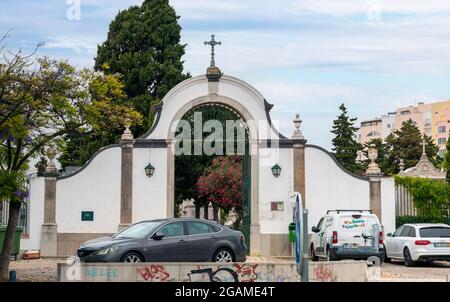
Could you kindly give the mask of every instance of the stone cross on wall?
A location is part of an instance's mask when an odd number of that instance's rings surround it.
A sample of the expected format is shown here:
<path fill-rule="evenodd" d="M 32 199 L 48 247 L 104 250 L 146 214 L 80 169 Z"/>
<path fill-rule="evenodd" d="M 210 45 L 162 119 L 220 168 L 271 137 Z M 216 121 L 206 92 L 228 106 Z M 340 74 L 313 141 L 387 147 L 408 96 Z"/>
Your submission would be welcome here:
<path fill-rule="evenodd" d="M 213 33 L 211 36 L 211 41 L 206 41 L 205 40 L 204 45 L 210 45 L 211 47 L 211 66 L 215 66 L 215 46 L 220 45 L 222 45 L 222 42 L 220 41 L 215 41 L 215 36 Z"/>
<path fill-rule="evenodd" d="M 426 153 L 426 147 L 428 144 L 425 139 L 425 135 L 424 134 L 423 139 L 421 144 L 423 148 L 423 155 L 427 154 Z"/>

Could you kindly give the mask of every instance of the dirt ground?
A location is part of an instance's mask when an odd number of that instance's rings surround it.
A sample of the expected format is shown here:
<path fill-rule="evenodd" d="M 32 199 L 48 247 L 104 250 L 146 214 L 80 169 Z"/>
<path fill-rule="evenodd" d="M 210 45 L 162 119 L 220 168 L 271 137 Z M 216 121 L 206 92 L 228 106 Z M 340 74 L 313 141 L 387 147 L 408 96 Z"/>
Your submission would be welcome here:
<path fill-rule="evenodd" d="M 436 262 L 428 264 L 420 264 L 416 267 L 410 268 L 404 266 L 402 262 L 394 262 L 390 263 L 384 263 L 381 270 L 382 281 L 396 281 L 400 282 L 409 281 L 446 281 L 448 275 L 450 275 L 450 262 Z M 38 259 L 36 260 L 25 260 L 11 261 L 10 270 L 16 271 L 17 279 L 19 281 L 27 281 L 42 282 L 57 281 L 57 263 L 65 263 L 66 259 Z M 285 261 L 290 260 L 287 258 L 276 258 L 248 257 L 248 262 L 253 262 L 253 263 Z"/>

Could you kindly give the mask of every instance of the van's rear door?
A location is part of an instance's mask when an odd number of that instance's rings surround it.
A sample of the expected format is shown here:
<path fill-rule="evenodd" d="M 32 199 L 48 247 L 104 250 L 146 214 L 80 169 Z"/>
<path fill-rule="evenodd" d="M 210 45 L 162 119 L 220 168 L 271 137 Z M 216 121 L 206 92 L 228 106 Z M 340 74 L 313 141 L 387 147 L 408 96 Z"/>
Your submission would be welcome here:
<path fill-rule="evenodd" d="M 338 238 L 339 244 L 346 248 L 375 247 L 373 248 L 377 247 L 378 241 L 378 233 L 380 230 L 379 224 L 377 220 L 374 216 L 361 214 L 350 214 L 341 216 L 339 220 L 338 233 Z"/>

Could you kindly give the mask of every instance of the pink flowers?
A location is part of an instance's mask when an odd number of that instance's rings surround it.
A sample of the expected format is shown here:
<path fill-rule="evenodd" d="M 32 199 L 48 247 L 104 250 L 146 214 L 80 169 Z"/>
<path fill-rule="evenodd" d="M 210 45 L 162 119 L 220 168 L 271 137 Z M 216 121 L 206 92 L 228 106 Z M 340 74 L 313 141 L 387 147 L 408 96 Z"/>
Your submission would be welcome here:
<path fill-rule="evenodd" d="M 213 160 L 211 165 L 198 180 L 196 185 L 199 196 L 205 198 L 214 205 L 229 211 L 232 207 L 239 208 L 242 206 L 242 158 L 239 156 L 227 156 L 225 157 L 218 157 Z"/>

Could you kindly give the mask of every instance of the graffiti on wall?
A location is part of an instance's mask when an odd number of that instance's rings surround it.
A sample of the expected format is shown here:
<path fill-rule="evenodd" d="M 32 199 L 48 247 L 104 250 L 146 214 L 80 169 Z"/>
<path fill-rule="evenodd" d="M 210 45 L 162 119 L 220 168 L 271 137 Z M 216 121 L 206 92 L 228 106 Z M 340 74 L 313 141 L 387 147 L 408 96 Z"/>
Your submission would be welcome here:
<path fill-rule="evenodd" d="M 325 282 L 334 282 L 338 279 L 335 273 L 332 269 L 330 265 L 320 264 L 313 268 L 314 277 L 316 281 Z"/>
<path fill-rule="evenodd" d="M 164 282 L 171 281 L 170 278 L 170 273 L 166 271 L 166 270 L 165 266 L 161 265 L 150 265 L 142 268 L 138 268 L 137 270 L 141 277 L 146 281 L 155 281 Z"/>

